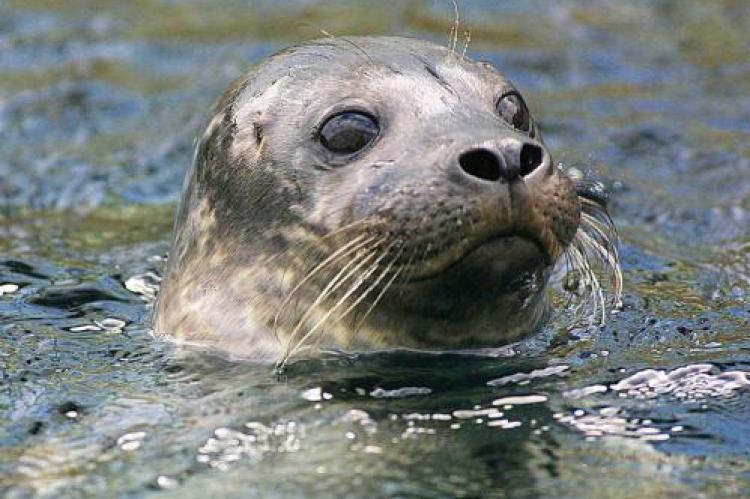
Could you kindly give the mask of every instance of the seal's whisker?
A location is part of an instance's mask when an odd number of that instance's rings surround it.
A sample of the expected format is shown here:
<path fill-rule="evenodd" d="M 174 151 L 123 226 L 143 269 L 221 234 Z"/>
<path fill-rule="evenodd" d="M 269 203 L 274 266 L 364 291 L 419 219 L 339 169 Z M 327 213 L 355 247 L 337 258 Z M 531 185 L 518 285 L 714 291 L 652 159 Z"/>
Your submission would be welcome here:
<path fill-rule="evenodd" d="M 369 260 L 376 253 L 373 251 L 366 251 L 356 255 L 347 262 L 338 272 L 318 295 L 302 317 L 298 322 L 291 334 L 292 339 L 296 335 L 309 315 L 314 309 L 318 305 L 333 293 Z"/>
<path fill-rule="evenodd" d="M 399 268 L 398 270 L 394 272 L 391 278 L 383 287 L 380 293 L 378 294 L 373 302 L 360 320 L 357 324 L 354 329 L 354 337 L 356 335 L 366 320 L 380 302 L 386 293 L 390 288 L 394 282 L 399 276 L 403 270 L 403 268 Z"/>
<path fill-rule="evenodd" d="M 375 65 L 375 61 L 365 49 L 361 46 L 350 39 L 345 37 L 340 37 L 340 39 L 344 41 L 354 48 L 360 55 L 364 55 L 372 65 Z"/>
<path fill-rule="evenodd" d="M 348 242 L 334 252 L 317 265 L 302 278 L 291 290 L 279 306 L 273 321 L 273 330 L 277 331 L 278 322 L 280 315 L 300 288 L 323 269 L 330 264 L 355 252 L 373 241 L 375 238 L 374 236 L 365 238 L 365 235 L 361 235 Z"/>
<path fill-rule="evenodd" d="M 580 237 L 580 241 L 583 247 L 585 252 L 584 254 L 587 260 L 591 252 L 601 266 L 608 270 L 611 275 L 611 277 L 615 292 L 616 294 L 620 287 L 620 278 L 616 270 L 611 270 L 616 268 L 611 254 L 597 242 L 588 235 L 583 232 Z"/>
<path fill-rule="evenodd" d="M 566 253 L 569 258 L 571 262 L 571 267 L 578 275 L 579 280 L 578 289 L 581 285 L 581 281 L 585 280 L 586 276 L 586 264 L 581 258 L 580 252 L 577 247 L 577 241 L 578 240 L 574 239 L 569 246 Z"/>
<path fill-rule="evenodd" d="M 340 268 L 336 275 L 332 278 L 307 309 L 305 313 L 298 322 L 294 330 L 292 331 L 291 336 L 293 338 L 301 327 L 303 322 L 317 305 L 321 303 L 324 299 L 332 293 L 344 282 L 352 275 L 351 267 L 359 265 L 365 258 L 374 253 L 366 251 L 356 255 Z"/>
<path fill-rule="evenodd" d="M 577 291 L 586 290 L 586 295 L 575 308 L 575 316 L 579 319 L 589 306 L 588 315 L 591 321 L 599 315 L 601 324 L 605 322 L 608 302 L 619 308 L 623 282 L 618 245 L 618 236 L 614 223 L 605 207 L 606 198 L 604 194 L 596 196 L 603 188 L 592 189 L 588 180 L 576 179 L 576 186 L 579 193 L 578 197 L 581 207 L 580 225 L 563 256 L 569 274 L 578 273 Z M 604 288 L 599 278 L 600 274 L 607 274 L 611 295 L 609 299 L 605 299 Z M 575 298 L 576 294 L 574 289 L 570 289 L 566 306 L 568 308 Z"/>
<path fill-rule="evenodd" d="M 367 218 L 365 219 L 361 219 L 339 227 L 327 233 L 320 238 L 326 239 L 331 237 L 342 233 L 352 229 L 357 228 L 363 225 L 369 224 L 373 222 L 371 219 Z"/>
<path fill-rule="evenodd" d="M 307 273 L 303 278 L 285 298 L 282 304 L 278 306 L 274 317 L 272 329 L 277 342 L 281 343 L 278 336 L 278 323 L 280 315 L 291 301 L 292 297 L 296 295 L 298 303 L 300 296 L 298 290 L 316 274 L 329 265 L 333 265 L 373 240 L 374 236 L 355 248 L 349 247 L 347 251 L 334 258 L 335 255 L 329 255 L 325 257 L 326 252 L 325 248 L 316 248 L 310 251 L 316 251 L 322 253 L 327 261 L 318 263 L 316 267 Z M 365 218 L 345 225 L 320 236 L 321 241 L 346 231 L 368 225 L 374 222 L 369 218 Z M 361 234 L 355 237 L 355 241 L 349 241 L 335 251 L 339 252 L 366 235 Z M 286 272 L 290 270 L 290 266 L 288 264 L 283 271 L 281 282 L 285 282 Z M 283 255 L 289 252 L 291 248 L 282 252 Z M 332 214 L 342 210 L 333 210 Z M 296 302 L 293 310 L 297 309 Z"/>
<path fill-rule="evenodd" d="M 574 267 L 580 274 L 580 279 L 579 288 L 581 284 L 588 292 L 588 298 L 584 299 L 581 305 L 587 303 L 591 303 L 592 307 L 590 318 L 592 319 L 598 315 L 600 307 L 599 296 L 600 298 L 601 287 L 598 279 L 592 269 L 585 250 L 582 246 L 581 239 L 575 238 L 568 249 L 568 253 L 573 261 Z M 579 311 L 582 308 L 578 307 Z"/>
<path fill-rule="evenodd" d="M 398 277 L 404 269 L 404 267 L 400 267 L 383 287 L 361 319 L 355 326 L 354 329 L 353 337 L 355 337 L 363 324 L 384 296 L 387 291 Z M 385 269 L 381 275 L 386 276 L 400 256 L 400 251 Z"/>
<path fill-rule="evenodd" d="M 297 325 L 291 334 L 291 338 L 295 338 L 301 329 L 310 313 L 326 298 L 339 288 L 359 271 L 372 257 L 376 255 L 376 251 L 370 251 L 359 258 L 353 259 L 357 264 L 336 284 L 332 282 L 319 296 L 311 306 Z M 288 352 L 283 360 L 283 364 L 292 356 L 296 353 L 307 340 L 328 318 L 334 312 L 348 299 L 364 281 L 365 277 L 360 276 L 337 303 L 328 309 L 321 319 L 316 322 Z"/>
<path fill-rule="evenodd" d="M 575 251 L 585 266 L 584 274 L 586 277 L 586 283 L 589 287 L 590 300 L 593 302 L 593 309 L 590 318 L 590 323 L 593 324 L 596 316 L 600 314 L 602 318 L 601 323 L 604 323 L 606 316 L 606 305 L 600 281 L 597 275 L 594 271 L 585 240 L 582 238 L 576 239 Z"/>
<path fill-rule="evenodd" d="M 398 253 L 387 267 L 385 271 L 380 274 L 371 285 L 367 287 L 363 293 L 340 315 L 339 320 L 343 320 L 349 313 L 377 287 L 398 258 L 401 252 Z M 391 243 L 388 247 L 384 249 L 383 254 L 375 261 L 367 272 L 366 278 L 369 278 L 378 268 L 379 263 L 387 256 L 390 249 L 397 244 L 402 242 L 398 240 Z"/>
<path fill-rule="evenodd" d="M 616 244 L 612 244 L 612 235 L 606 232 L 611 232 L 607 226 L 593 216 L 583 213 L 582 216 L 582 233 L 587 235 L 593 239 L 608 252 L 612 254 L 613 257 L 618 257 L 619 262 L 619 253 Z"/>
<path fill-rule="evenodd" d="M 565 268 L 568 275 L 576 271 L 571 257 L 570 252 L 566 251 L 562 257 L 565 262 Z M 565 305 L 566 309 L 570 307 L 574 300 L 573 292 L 568 292 L 570 293 L 566 293 L 567 299 Z"/>
<path fill-rule="evenodd" d="M 301 250 L 300 246 L 311 243 L 307 240 L 303 239 L 304 240 L 291 241 L 287 241 L 288 247 L 280 251 L 271 254 L 267 256 L 263 260 L 265 264 L 271 264 L 291 253 L 298 252 Z M 368 223 L 372 223 L 372 221 L 368 219 L 363 219 L 340 227 L 323 235 L 319 236 L 322 241 L 340 233 Z M 311 251 L 324 252 L 323 248 L 314 248 L 309 250 Z M 335 211 L 331 213 L 337 213 Z"/>
<path fill-rule="evenodd" d="M 361 287 L 378 268 L 379 263 L 387 256 L 387 248 L 362 274 L 349 288 L 345 294 L 335 303 L 313 327 L 312 326 L 298 344 L 300 345 L 308 340 L 307 339 L 341 307 L 345 304 L 348 299 Z M 368 294 L 372 287 L 371 285 L 343 314 L 339 314 L 339 320 L 341 320 Z M 294 356 L 296 349 L 291 352 Z"/>
<path fill-rule="evenodd" d="M 581 228 L 578 233 L 594 250 L 600 261 L 609 271 L 614 290 L 613 302 L 619 306 L 623 280 L 618 246 L 619 238 L 613 222 L 608 213 L 598 204 L 591 202 L 591 212 L 585 209 L 581 217 Z"/>
<path fill-rule="evenodd" d="M 589 222 L 596 224 L 605 234 L 616 236 L 617 234 L 614 223 L 607 213 L 603 211 L 600 206 L 590 205 L 584 204 L 581 216 L 585 218 Z M 612 241 L 612 237 L 606 237 L 606 241 Z"/>
<path fill-rule="evenodd" d="M 622 290 L 623 279 L 620 264 L 619 253 L 615 245 L 604 246 L 604 245 L 584 230 L 580 234 L 582 239 L 590 249 L 592 249 L 599 258 L 601 262 L 605 263 L 610 274 L 613 287 L 613 301 L 618 304 Z M 592 225 L 591 230 L 599 231 L 599 228 Z M 600 233 L 601 237 L 604 234 Z"/>
<path fill-rule="evenodd" d="M 408 271 L 403 275 L 402 282 L 408 282 L 409 280 L 416 270 L 416 266 L 413 265 L 415 257 L 417 252 L 417 248 L 415 247 L 406 263 L 402 267 L 402 269 L 408 269 Z"/>
<path fill-rule="evenodd" d="M 582 232 L 589 233 L 593 231 L 591 235 L 596 237 L 603 245 L 616 249 L 616 245 L 612 241 L 613 236 L 611 227 L 594 215 L 584 212 L 581 215 L 581 226 Z"/>
<path fill-rule="evenodd" d="M 606 319 L 606 302 L 602 291 L 602 287 L 599 279 L 593 268 L 587 244 L 584 238 L 577 239 L 576 249 L 580 255 L 580 258 L 585 262 L 587 279 L 590 286 L 590 291 L 591 299 L 594 303 L 594 309 L 591 316 L 591 324 L 598 314 L 602 314 L 600 324 L 604 323 Z"/>
<path fill-rule="evenodd" d="M 589 314 L 589 324 L 593 326 L 595 317 L 600 313 L 601 305 L 600 284 L 597 277 L 591 268 L 589 260 L 586 257 L 585 251 L 577 244 L 573 248 L 572 254 L 575 255 L 575 259 L 579 262 L 579 267 L 582 273 L 582 281 L 588 293 L 588 297 L 584 301 L 584 303 L 590 303 L 592 308 Z"/>
<path fill-rule="evenodd" d="M 471 41 L 471 32 L 470 30 L 466 30 L 465 32 L 464 30 L 464 45 L 461 56 L 461 61 L 463 61 L 465 57 L 468 50 L 469 45 Z"/>
<path fill-rule="evenodd" d="M 374 61 L 367 51 L 362 47 L 358 44 L 348 38 L 344 37 L 338 37 L 325 29 L 319 28 L 319 32 L 326 37 L 334 41 L 341 40 L 347 43 L 355 49 L 356 53 L 363 55 L 368 59 L 371 64 L 374 64 Z"/>
<path fill-rule="evenodd" d="M 449 42 L 448 47 L 453 55 L 454 54 L 457 46 L 458 34 L 460 26 L 460 13 L 458 4 L 457 0 L 450 0 L 452 4 L 454 11 L 454 21 L 451 27 L 449 37 Z"/>
<path fill-rule="evenodd" d="M 612 219 L 607 211 L 604 206 L 597 201 L 585 196 L 579 195 L 578 198 L 582 205 L 584 210 L 591 214 L 595 214 L 600 217 L 606 220 L 608 224 L 614 227 L 614 223 Z"/>
<path fill-rule="evenodd" d="M 284 366 L 294 352 L 298 350 L 304 340 L 308 336 L 303 337 L 303 341 L 299 342 L 292 346 L 295 339 L 309 317 L 318 306 L 328 297 L 359 271 L 361 267 L 369 261 L 377 253 L 371 250 L 356 256 L 344 265 L 328 284 L 319 294 L 303 315 L 298 321 L 297 324 L 290 334 L 284 354 L 279 364 Z"/>

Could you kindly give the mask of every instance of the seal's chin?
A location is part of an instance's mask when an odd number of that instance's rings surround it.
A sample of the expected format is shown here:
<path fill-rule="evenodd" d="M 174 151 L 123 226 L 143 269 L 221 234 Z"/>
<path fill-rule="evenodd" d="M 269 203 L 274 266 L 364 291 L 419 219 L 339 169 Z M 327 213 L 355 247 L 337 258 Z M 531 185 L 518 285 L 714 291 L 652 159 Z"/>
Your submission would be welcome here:
<path fill-rule="evenodd" d="M 497 235 L 461 253 L 460 248 L 445 252 L 432 259 L 422 262 L 412 271 L 407 283 L 420 283 L 425 284 L 432 281 L 446 282 L 455 280 L 471 286 L 473 282 L 485 282 L 492 281 L 498 286 L 504 287 L 511 284 L 518 277 L 551 265 L 551 258 L 543 243 L 536 237 L 522 233 Z"/>

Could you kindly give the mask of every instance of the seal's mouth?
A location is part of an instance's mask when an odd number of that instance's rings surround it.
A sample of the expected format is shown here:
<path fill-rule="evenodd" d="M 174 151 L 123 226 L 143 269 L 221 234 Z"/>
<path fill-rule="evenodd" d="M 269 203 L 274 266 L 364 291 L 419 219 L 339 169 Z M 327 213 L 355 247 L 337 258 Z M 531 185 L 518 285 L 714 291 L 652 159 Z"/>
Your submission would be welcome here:
<path fill-rule="evenodd" d="M 553 261 L 550 250 L 539 235 L 529 231 L 514 231 L 498 233 L 480 240 L 472 245 L 464 244 L 453 248 L 449 248 L 429 259 L 414 263 L 406 282 L 422 282 L 449 276 L 476 272 L 487 277 L 494 277 L 500 280 L 539 267 L 552 265 Z"/>

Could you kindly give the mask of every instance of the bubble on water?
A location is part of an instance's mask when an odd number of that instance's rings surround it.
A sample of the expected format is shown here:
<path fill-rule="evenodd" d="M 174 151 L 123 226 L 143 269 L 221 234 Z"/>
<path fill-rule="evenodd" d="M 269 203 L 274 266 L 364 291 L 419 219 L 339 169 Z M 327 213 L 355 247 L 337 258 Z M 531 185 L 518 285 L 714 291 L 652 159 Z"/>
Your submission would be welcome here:
<path fill-rule="evenodd" d="M 301 395 L 303 399 L 313 402 L 318 402 L 332 399 L 333 395 L 327 392 L 323 391 L 322 387 L 315 387 L 304 391 Z"/>
<path fill-rule="evenodd" d="M 160 287 L 161 277 L 152 272 L 145 272 L 147 273 L 132 276 L 125 281 L 124 286 L 130 291 L 140 296 L 146 301 L 153 301 Z"/>
<path fill-rule="evenodd" d="M 410 413 L 401 415 L 401 418 L 405 420 L 427 421 L 431 420 L 436 421 L 448 421 L 452 419 L 452 417 L 450 414 L 436 413 Z"/>
<path fill-rule="evenodd" d="M 595 411 L 586 411 L 579 409 L 566 413 L 555 413 L 554 418 L 560 422 L 571 426 L 581 432 L 588 438 L 598 438 L 608 436 L 614 436 L 639 439 L 645 441 L 661 441 L 668 440 L 674 431 L 664 430 L 652 425 L 651 421 L 634 418 L 628 418 L 621 413 L 621 409 L 614 407 L 605 407 Z"/>
<path fill-rule="evenodd" d="M 273 429 L 259 422 L 252 421 L 244 423 L 244 427 L 253 432 L 258 433 L 270 433 Z"/>
<path fill-rule="evenodd" d="M 514 396 L 504 397 L 493 401 L 491 405 L 498 406 L 509 406 L 533 404 L 545 402 L 548 400 L 548 397 L 544 395 L 532 394 L 533 395 Z"/>
<path fill-rule="evenodd" d="M 126 322 L 122 320 L 114 318 L 106 318 L 101 321 L 94 321 L 96 325 L 100 327 L 109 332 L 122 332 L 122 329 L 126 326 Z"/>
<path fill-rule="evenodd" d="M 122 450 L 127 451 L 132 451 L 136 450 L 140 448 L 146 436 L 146 432 L 141 431 L 124 434 L 117 439 L 117 444 Z"/>
<path fill-rule="evenodd" d="M 665 397 L 685 403 L 700 403 L 701 408 L 707 408 L 705 402 L 709 399 L 729 398 L 750 385 L 746 372 L 738 371 L 717 372 L 717 368 L 709 364 L 693 364 L 668 371 L 664 370 L 648 369 L 637 372 L 608 387 L 603 385 L 594 385 L 565 392 L 564 397 L 579 399 L 596 394 L 607 393 L 615 394 L 620 398 L 647 400 Z M 669 428 L 657 428 L 650 419 L 628 418 L 621 407 L 603 407 L 594 412 L 581 409 L 574 409 L 569 413 L 557 413 L 552 416 L 560 422 L 573 426 L 590 438 L 609 436 L 629 437 L 647 441 L 666 441 L 673 435 L 684 431 L 684 426 L 672 424 Z"/>
<path fill-rule="evenodd" d="M 75 326 L 70 328 L 69 331 L 74 332 L 96 331 L 102 331 L 102 328 L 98 326 L 91 324 L 86 324 L 88 325 Z"/>
<path fill-rule="evenodd" d="M 417 421 L 426 421 L 430 420 L 430 414 L 412 413 L 408 413 L 410 414 L 405 414 L 401 415 L 401 418 L 408 421 L 414 420 Z"/>
<path fill-rule="evenodd" d="M 157 484 L 160 488 L 165 489 L 173 489 L 179 486 L 179 482 L 177 479 L 163 475 L 157 476 Z"/>
<path fill-rule="evenodd" d="M 596 394 L 610 392 L 616 393 L 620 398 L 651 399 L 659 397 L 668 397 L 686 402 L 697 402 L 712 398 L 724 398 L 732 396 L 738 391 L 749 386 L 748 373 L 743 371 L 730 371 L 713 373 L 719 370 L 710 364 L 694 364 L 668 371 L 664 370 L 648 369 L 636 373 L 608 387 L 604 385 L 593 385 L 564 392 L 565 397 L 579 399 Z"/>
<path fill-rule="evenodd" d="M 434 435 L 438 432 L 435 428 L 414 426 L 409 426 L 401 435 L 401 439 L 415 439 L 422 435 Z"/>
<path fill-rule="evenodd" d="M 502 417 L 503 413 L 498 410 L 499 409 L 493 407 L 493 408 L 482 409 L 462 410 L 456 410 L 452 413 L 455 418 L 460 419 L 470 419 L 482 416 L 485 416 L 491 418 Z"/>
<path fill-rule="evenodd" d="M 675 369 L 671 371 L 648 369 L 634 374 L 609 387 L 612 390 L 627 398 L 650 399 L 662 396 L 668 396 L 687 402 L 696 402 L 711 398 L 722 398 L 732 396 L 739 390 L 750 386 L 746 371 L 729 371 L 722 373 L 712 374 L 716 369 L 711 364 L 695 364 Z"/>
<path fill-rule="evenodd" d="M 19 286 L 15 284 L 9 283 L 5 284 L 0 284 L 0 297 L 4 295 L 7 295 L 15 293 L 19 288 Z"/>
<path fill-rule="evenodd" d="M 607 387 L 603 385 L 594 385 L 586 387 L 580 388 L 567 391 L 562 394 L 566 397 L 577 399 L 582 398 L 598 393 L 603 393 L 608 391 Z"/>
<path fill-rule="evenodd" d="M 570 367 L 566 365 L 558 365 L 556 366 L 551 366 L 543 369 L 533 370 L 528 373 L 518 373 L 491 380 L 487 382 L 487 386 L 501 386 L 512 383 L 522 384 L 525 382 L 529 382 L 534 379 L 543 378 L 551 376 L 561 375 L 570 369 Z"/>
<path fill-rule="evenodd" d="M 505 419 L 500 419 L 498 420 L 494 420 L 487 422 L 487 427 L 498 427 L 502 429 L 511 429 L 516 428 L 522 426 L 522 422 L 518 421 L 512 421 Z"/>
<path fill-rule="evenodd" d="M 413 396 L 427 395 L 433 392 L 431 389 L 426 387 L 404 387 L 399 389 L 387 390 L 380 388 L 376 388 L 370 392 L 370 396 L 374 398 L 399 398 Z"/>
<path fill-rule="evenodd" d="M 377 422 L 365 411 L 357 409 L 351 409 L 340 418 L 339 422 L 350 425 L 351 430 L 346 433 L 350 433 L 356 437 L 358 431 L 362 431 L 365 433 L 361 436 L 371 435 L 377 432 Z"/>
<path fill-rule="evenodd" d="M 231 463 L 244 459 L 259 460 L 269 453 L 289 453 L 299 451 L 304 434 L 304 428 L 292 420 L 287 422 L 280 422 L 272 426 L 267 426 L 258 422 L 251 422 L 245 423 L 243 431 L 225 427 L 221 427 L 214 430 L 214 435 L 208 439 L 199 449 L 195 460 L 199 462 L 220 470 L 228 470 Z"/>

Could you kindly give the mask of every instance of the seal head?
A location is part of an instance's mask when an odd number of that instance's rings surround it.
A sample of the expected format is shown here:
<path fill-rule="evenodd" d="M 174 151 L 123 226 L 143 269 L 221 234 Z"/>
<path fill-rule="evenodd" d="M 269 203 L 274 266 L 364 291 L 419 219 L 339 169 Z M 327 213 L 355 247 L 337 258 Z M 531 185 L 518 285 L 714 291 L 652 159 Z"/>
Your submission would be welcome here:
<path fill-rule="evenodd" d="M 177 218 L 167 274 L 155 309 L 155 330 L 191 342 L 212 346 L 240 357 L 281 360 L 312 346 L 348 349 L 411 348 L 434 349 L 498 346 L 535 331 L 545 319 L 547 308 L 546 285 L 554 265 L 572 242 L 581 222 L 582 205 L 572 180 L 554 164 L 523 98 L 511 82 L 488 63 L 474 61 L 432 43 L 394 36 L 315 40 L 279 53 L 260 63 L 225 93 L 198 144 L 193 166 L 188 173 Z"/>

